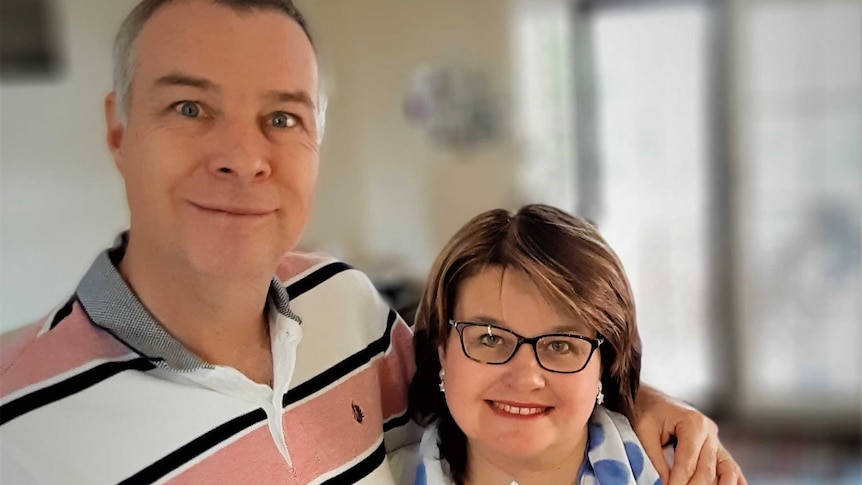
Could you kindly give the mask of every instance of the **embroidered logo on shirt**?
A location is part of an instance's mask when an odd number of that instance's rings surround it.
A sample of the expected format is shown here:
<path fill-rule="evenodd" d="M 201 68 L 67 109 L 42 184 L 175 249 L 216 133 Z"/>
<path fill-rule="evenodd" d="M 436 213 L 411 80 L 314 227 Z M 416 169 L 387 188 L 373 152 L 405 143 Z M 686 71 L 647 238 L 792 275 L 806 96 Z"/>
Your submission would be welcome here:
<path fill-rule="evenodd" d="M 351 406 L 354 417 L 354 418 L 357 422 L 361 424 L 363 421 L 365 416 L 362 410 L 358 405 L 353 402 L 351 402 Z"/>

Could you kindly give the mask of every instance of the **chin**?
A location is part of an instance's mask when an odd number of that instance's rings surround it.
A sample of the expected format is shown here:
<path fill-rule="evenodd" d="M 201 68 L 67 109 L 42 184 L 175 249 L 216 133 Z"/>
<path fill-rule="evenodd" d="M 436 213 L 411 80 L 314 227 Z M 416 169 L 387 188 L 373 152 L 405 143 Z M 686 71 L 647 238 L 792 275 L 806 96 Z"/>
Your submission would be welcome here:
<path fill-rule="evenodd" d="M 495 444 L 495 448 L 500 455 L 510 457 L 513 461 L 528 460 L 537 456 L 541 456 L 551 445 L 543 440 L 521 438 L 517 440 L 511 440 L 499 441 Z"/>
<path fill-rule="evenodd" d="M 270 277 L 274 275 L 283 251 L 273 244 L 261 244 L 260 238 L 246 237 L 234 237 L 215 238 L 208 240 L 191 242 L 187 244 L 185 252 L 191 265 L 197 272 L 217 278 L 236 279 L 256 278 L 265 276 Z"/>
<path fill-rule="evenodd" d="M 270 278 L 276 274 L 277 262 L 270 258 L 262 258 L 258 255 L 246 255 L 233 253 L 229 259 L 221 256 L 209 257 L 195 256 L 192 260 L 192 265 L 199 274 L 210 276 L 214 279 L 223 279 L 227 280 L 240 279 Z"/>
<path fill-rule="evenodd" d="M 528 460 L 533 457 L 540 455 L 553 445 L 553 439 L 549 436 L 539 430 L 524 430 L 524 432 L 516 432 L 502 433 L 498 432 L 484 433 L 476 440 L 484 447 L 489 450 L 493 450 L 494 454 L 511 458 L 513 461 Z"/>
<path fill-rule="evenodd" d="M 549 448 L 544 446 L 533 446 L 522 443 L 499 443 L 485 444 L 483 454 L 490 462 L 495 463 L 502 468 L 513 470 L 521 468 L 530 468 L 535 465 L 544 461 L 548 455 Z"/>

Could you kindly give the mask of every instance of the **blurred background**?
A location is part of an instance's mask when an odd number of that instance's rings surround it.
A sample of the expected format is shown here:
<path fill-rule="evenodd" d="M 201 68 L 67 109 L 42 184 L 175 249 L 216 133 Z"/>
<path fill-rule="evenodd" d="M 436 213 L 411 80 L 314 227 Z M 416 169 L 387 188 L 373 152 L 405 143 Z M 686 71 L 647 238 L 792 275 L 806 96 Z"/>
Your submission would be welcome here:
<path fill-rule="evenodd" d="M 752 484 L 862 483 L 862 0 L 433 0 L 299 0 L 317 42 L 330 103 L 315 213 L 301 245 L 304 249 L 331 252 L 369 273 L 378 287 L 408 318 L 435 254 L 461 225 L 481 210 L 540 202 L 554 204 L 594 221 L 623 259 L 634 288 L 645 349 L 643 380 L 702 409 L 720 423 L 722 436 Z M 123 188 L 104 145 L 102 98 L 110 89 L 112 35 L 136 0 L 1 0 L 0 17 L 0 332 L 32 322 L 66 299 L 98 252 L 128 223 Z"/>

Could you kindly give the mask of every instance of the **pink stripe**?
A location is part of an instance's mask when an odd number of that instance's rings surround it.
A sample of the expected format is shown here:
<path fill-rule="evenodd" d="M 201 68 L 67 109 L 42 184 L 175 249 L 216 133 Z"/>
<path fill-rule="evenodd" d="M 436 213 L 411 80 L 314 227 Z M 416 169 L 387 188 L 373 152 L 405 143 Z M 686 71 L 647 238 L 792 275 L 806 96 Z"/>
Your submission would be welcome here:
<path fill-rule="evenodd" d="M 221 449 L 177 477 L 173 483 L 246 483 L 249 478 L 249 470 L 254 470 L 254 483 L 307 483 L 325 473 L 344 465 L 372 447 L 382 434 L 383 413 L 379 383 L 385 378 L 379 375 L 386 370 L 379 360 L 374 365 L 321 395 L 283 414 L 283 423 L 289 451 L 295 467 L 290 469 L 278 452 L 267 427 L 263 426 Z"/>
<path fill-rule="evenodd" d="M 2 335 L 2 339 L 0 339 L 0 375 L 3 375 L 23 353 L 27 346 L 36 336 L 45 323 L 44 319 L 41 321 L 36 322 Z"/>
<path fill-rule="evenodd" d="M 71 314 L 53 329 L 36 338 L 37 333 L 42 324 L 28 326 L 19 340 L 6 342 L 4 337 L 2 352 L 4 357 L 2 379 L 0 379 L 0 397 L 4 397 L 22 389 L 84 365 L 96 359 L 110 359 L 128 354 L 130 350 L 106 332 L 100 330 L 91 323 L 79 304 L 75 303 Z M 7 344 L 12 348 L 10 362 L 5 361 L 7 354 Z"/>
<path fill-rule="evenodd" d="M 201 484 L 213 485 L 217 484 L 258 483 L 288 484 L 292 485 L 298 483 L 293 475 L 292 471 L 276 448 L 267 426 L 263 424 L 256 429 L 168 482 L 173 485 L 186 484 L 196 485 Z"/>
<path fill-rule="evenodd" d="M 392 329 L 391 338 L 392 351 L 380 363 L 381 367 L 379 375 L 380 381 L 379 385 L 382 394 L 383 410 L 384 419 L 393 416 L 402 414 L 407 408 L 407 399 L 410 382 L 415 371 L 415 364 L 413 356 L 412 332 L 400 317 Z"/>
<path fill-rule="evenodd" d="M 338 261 L 327 254 L 316 253 L 291 252 L 282 259 L 276 272 L 279 279 L 283 282 L 285 282 L 310 269 L 315 266 L 330 262 Z"/>

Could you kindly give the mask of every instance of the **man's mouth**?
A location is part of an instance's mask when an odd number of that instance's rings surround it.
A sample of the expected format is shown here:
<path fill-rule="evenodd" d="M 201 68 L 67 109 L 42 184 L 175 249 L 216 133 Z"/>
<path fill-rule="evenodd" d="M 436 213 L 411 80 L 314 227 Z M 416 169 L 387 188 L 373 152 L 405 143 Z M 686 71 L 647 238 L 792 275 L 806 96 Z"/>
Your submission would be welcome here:
<path fill-rule="evenodd" d="M 275 210 L 261 207 L 233 205 L 211 204 L 203 204 L 190 202 L 191 205 L 204 212 L 217 213 L 232 216 L 238 216 L 257 217 L 269 215 L 275 212 Z"/>

